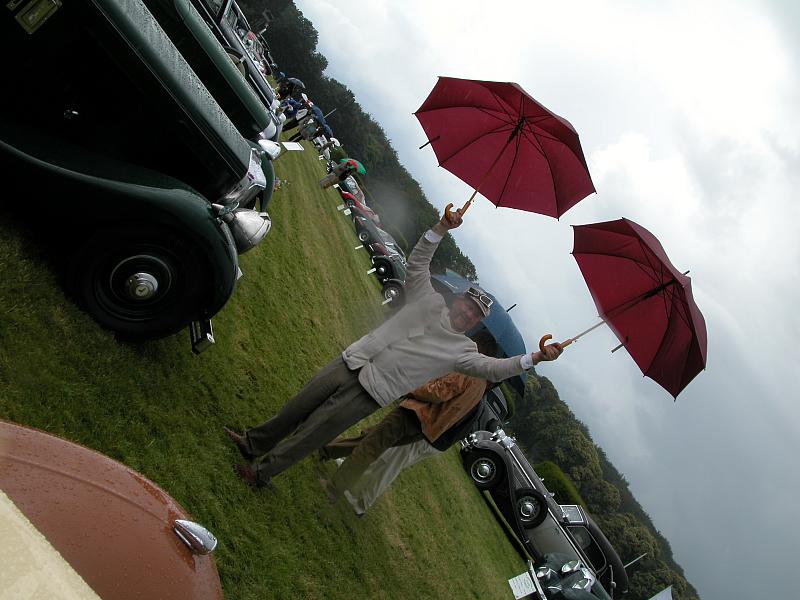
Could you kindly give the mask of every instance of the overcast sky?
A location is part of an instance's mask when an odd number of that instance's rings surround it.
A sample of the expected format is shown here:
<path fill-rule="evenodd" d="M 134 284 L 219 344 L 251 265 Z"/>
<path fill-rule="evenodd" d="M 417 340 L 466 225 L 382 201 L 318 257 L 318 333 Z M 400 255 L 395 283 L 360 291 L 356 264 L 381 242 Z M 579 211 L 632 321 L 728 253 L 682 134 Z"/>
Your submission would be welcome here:
<path fill-rule="evenodd" d="M 800 188 L 800 101 L 798 41 L 800 13 L 793 2 L 695 1 L 490 2 L 410 0 L 295 0 L 320 33 L 319 49 L 329 60 L 328 74 L 352 88 L 360 104 L 383 126 L 403 162 L 437 208 L 467 200 L 470 188 L 438 166 L 431 148 L 417 149 L 427 138 L 413 115 L 440 75 L 517 82 L 545 106 L 569 120 L 578 131 L 597 191 L 557 220 L 495 207 L 481 198 L 454 237 L 477 266 L 480 282 L 505 304 L 519 303 L 514 315 L 530 349 L 544 332 L 563 340 L 595 323 L 597 313 L 572 256 L 572 225 L 628 217 L 658 236 L 677 269 L 691 271 L 694 295 L 708 326 L 708 366 L 674 402 L 667 392 L 643 376 L 624 351 L 609 354 L 618 341 L 603 327 L 568 349 L 558 362 L 539 367 L 630 483 L 633 492 L 671 544 L 676 558 L 704 600 L 797 596 L 795 555 L 799 528 L 795 510 L 800 493 L 800 397 L 792 368 L 797 359 L 800 245 L 797 238 L 800 210 L 794 191 Z M 335 132 L 346 145 L 347 131 Z"/>

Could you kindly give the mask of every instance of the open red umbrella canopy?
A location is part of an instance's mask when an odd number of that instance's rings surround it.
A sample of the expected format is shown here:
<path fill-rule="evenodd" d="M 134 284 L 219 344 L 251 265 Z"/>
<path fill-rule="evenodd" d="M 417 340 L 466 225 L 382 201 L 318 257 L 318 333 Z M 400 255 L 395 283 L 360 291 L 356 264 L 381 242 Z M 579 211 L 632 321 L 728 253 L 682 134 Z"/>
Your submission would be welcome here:
<path fill-rule="evenodd" d="M 576 131 L 568 121 L 550 111 L 530 96 L 518 84 L 440 77 L 428 97 L 415 114 L 423 127 L 440 165 L 477 190 L 494 204 L 539 213 L 557 218 L 589 194 L 595 191 Z"/>
<path fill-rule="evenodd" d="M 657 382 L 675 397 L 706 365 L 707 335 L 705 321 L 693 298 L 690 279 L 673 266 L 659 241 L 644 227 L 624 218 L 619 220 L 574 227 L 574 248 L 572 253 L 582 273 L 600 314 L 627 350 L 644 375 Z"/>

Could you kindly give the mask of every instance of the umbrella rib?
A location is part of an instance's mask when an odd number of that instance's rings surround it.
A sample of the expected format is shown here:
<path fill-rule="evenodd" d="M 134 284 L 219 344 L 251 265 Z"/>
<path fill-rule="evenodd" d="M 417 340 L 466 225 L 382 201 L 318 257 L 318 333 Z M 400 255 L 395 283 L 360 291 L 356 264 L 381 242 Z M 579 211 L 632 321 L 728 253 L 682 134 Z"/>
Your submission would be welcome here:
<path fill-rule="evenodd" d="M 667 316 L 670 317 L 671 313 L 670 307 L 674 305 L 674 298 L 677 294 L 677 287 L 684 288 L 679 283 L 676 277 L 673 275 L 672 280 L 674 280 L 676 285 L 664 288 L 664 299 Z M 648 259 L 648 263 L 650 263 L 649 259 L 652 255 L 658 264 L 660 276 L 659 278 L 652 278 L 656 281 L 664 282 L 665 263 L 653 254 L 648 245 L 640 238 L 638 240 L 641 247 Z M 690 324 L 680 313 L 679 315 L 687 326 L 691 328 Z M 668 297 L 669 295 L 672 302 L 667 303 Z M 655 269 L 651 262 L 651 267 L 655 273 Z M 667 273 L 671 275 L 673 273 Z"/>
<path fill-rule="evenodd" d="M 540 128 L 543 133 L 535 134 L 540 137 L 544 137 L 561 143 L 569 149 L 569 150 L 578 161 L 585 166 L 585 157 L 580 156 L 570 145 L 565 143 L 556 136 Z M 552 115 L 547 116 L 536 119 L 536 121 L 540 121 L 550 119 L 555 119 L 556 117 Z M 579 141 L 579 135 L 572 129 L 573 132 Z"/>
<path fill-rule="evenodd" d="M 669 310 L 667 319 L 668 321 L 668 325 L 666 330 L 660 341 L 659 346 L 652 359 L 644 371 L 645 375 L 654 379 L 653 377 L 648 374 L 653 365 L 659 357 L 665 347 L 665 343 L 673 323 L 672 310 Z M 689 351 L 691 344 L 688 344 L 683 354 L 682 365 L 680 371 L 682 377 L 686 364 L 687 360 L 688 362 Z M 682 320 L 682 318 L 678 310 L 678 318 Z"/>
<path fill-rule="evenodd" d="M 521 114 L 521 107 L 516 116 L 509 112 L 506 108 L 503 101 L 502 102 L 500 98 L 495 92 L 495 91 L 488 88 L 483 89 L 487 89 L 500 108 L 513 123 L 516 120 L 517 116 Z"/>
<path fill-rule="evenodd" d="M 558 199 L 556 179 L 556 174 L 552 167 L 549 157 L 544 150 L 537 135 L 532 129 L 528 130 L 523 125 L 522 132 L 525 135 L 527 139 L 533 138 L 534 146 L 541 154 L 547 165 L 550 176 L 548 180 L 552 183 L 553 194 L 555 202 L 556 214 L 558 214 Z M 560 142 L 558 139 L 548 135 L 541 136 Z"/>
<path fill-rule="evenodd" d="M 448 161 L 467 148 L 478 141 L 484 136 L 495 133 L 501 133 L 505 131 L 509 131 L 514 127 L 504 124 L 492 130 L 481 132 L 478 136 L 471 140 L 467 143 L 462 145 L 452 153 L 444 159 L 439 161 L 439 165 L 442 166 Z M 504 147 L 501 152 L 506 148 Z"/>
<path fill-rule="evenodd" d="M 508 170 L 507 174 L 500 192 L 496 206 L 501 207 L 502 198 L 506 188 L 515 163 L 518 155 L 521 141 L 520 137 L 516 135 L 516 141 L 514 155 L 511 164 L 511 166 Z M 503 150 L 505 150 L 505 146 Z"/>
<path fill-rule="evenodd" d="M 645 299 L 652 290 L 648 290 L 632 297 L 613 307 L 604 311 L 608 318 L 616 317 Z M 649 272 L 643 268 L 641 263 L 632 258 L 607 253 L 593 252 L 588 254 L 613 257 L 633 262 L 643 273 L 651 278 L 655 282 L 659 281 L 651 276 Z"/>
<path fill-rule="evenodd" d="M 528 125 L 528 129 L 523 128 L 523 131 L 530 134 L 537 142 L 541 138 L 547 139 L 563 144 L 564 142 L 554 135 L 544 129 L 538 128 L 538 130 L 534 130 L 530 121 L 528 121 L 528 117 L 525 117 L 526 121 L 526 125 Z"/>
<path fill-rule="evenodd" d="M 588 255 L 605 256 L 613 258 L 618 258 L 622 260 L 628 260 L 636 264 L 641 268 L 643 264 L 650 268 L 650 263 L 643 263 L 637 259 L 626 256 L 622 256 L 617 254 L 613 254 L 608 252 L 598 252 L 594 251 L 590 252 L 579 252 L 575 253 L 573 250 L 573 255 L 581 255 L 585 254 Z M 648 272 L 646 270 L 642 269 L 644 272 Z M 657 281 L 654 277 L 653 281 Z"/>
<path fill-rule="evenodd" d="M 450 105 L 441 107 L 428 109 L 421 111 L 417 111 L 416 115 L 425 114 L 445 110 L 461 108 L 480 111 L 502 122 L 512 125 L 515 123 L 512 116 L 505 111 L 499 112 L 487 107 L 482 107 L 466 105 Z M 505 121 L 504 117 L 506 117 L 510 120 Z"/>

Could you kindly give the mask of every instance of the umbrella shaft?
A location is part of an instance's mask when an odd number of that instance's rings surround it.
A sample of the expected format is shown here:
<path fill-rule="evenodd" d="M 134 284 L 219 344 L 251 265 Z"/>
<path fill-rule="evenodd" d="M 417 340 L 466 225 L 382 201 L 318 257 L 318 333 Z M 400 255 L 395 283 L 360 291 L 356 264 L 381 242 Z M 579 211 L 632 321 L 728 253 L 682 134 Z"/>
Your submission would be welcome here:
<path fill-rule="evenodd" d="M 461 210 L 462 216 L 468 209 L 482 186 L 487 180 L 492 171 L 499 161 L 505 149 L 511 141 L 512 137 L 500 151 L 489 168 L 488 169 L 468 200 L 463 206 Z"/>
<path fill-rule="evenodd" d="M 597 323 L 591 327 L 587 329 L 575 336 L 571 338 L 570 339 L 570 343 L 576 341 L 581 337 L 599 327 L 604 324 L 604 321 L 601 320 L 601 321 Z"/>

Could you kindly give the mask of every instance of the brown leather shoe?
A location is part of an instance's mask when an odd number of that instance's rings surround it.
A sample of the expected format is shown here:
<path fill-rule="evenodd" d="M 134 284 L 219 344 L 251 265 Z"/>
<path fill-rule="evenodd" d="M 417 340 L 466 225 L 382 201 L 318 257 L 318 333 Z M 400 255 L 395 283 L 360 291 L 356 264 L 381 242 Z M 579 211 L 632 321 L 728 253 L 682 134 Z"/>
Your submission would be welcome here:
<path fill-rule="evenodd" d="M 223 431 L 234 444 L 243 458 L 248 462 L 251 463 L 256 459 L 256 455 L 249 453 L 245 437 L 237 433 L 229 427 L 224 426 Z"/>
<path fill-rule="evenodd" d="M 254 488 L 272 487 L 271 478 L 267 478 L 266 481 L 260 479 L 257 470 L 251 466 L 246 464 L 238 464 L 233 467 L 236 473 L 245 483 Z"/>

